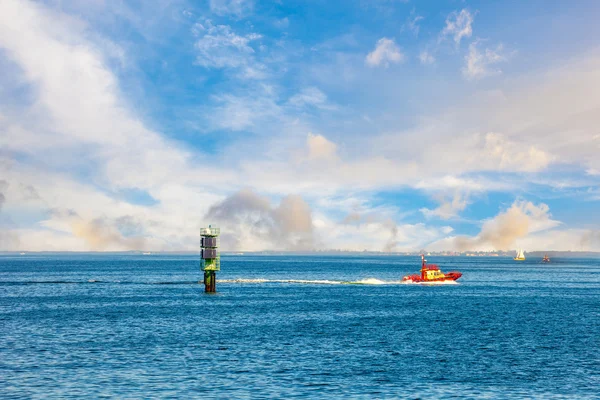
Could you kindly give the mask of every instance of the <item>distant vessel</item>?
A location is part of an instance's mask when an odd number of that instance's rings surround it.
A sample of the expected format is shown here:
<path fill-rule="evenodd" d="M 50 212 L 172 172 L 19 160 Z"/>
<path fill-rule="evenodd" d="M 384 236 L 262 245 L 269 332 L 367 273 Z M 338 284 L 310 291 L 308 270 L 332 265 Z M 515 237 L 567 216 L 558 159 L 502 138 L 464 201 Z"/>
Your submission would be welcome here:
<path fill-rule="evenodd" d="M 403 277 L 403 282 L 421 283 L 434 282 L 446 282 L 455 281 L 461 277 L 462 273 L 454 271 L 445 274 L 441 271 L 437 265 L 431 264 L 427 265 L 423 254 L 421 254 L 422 262 L 421 275 L 416 274 L 410 275 Z"/>
<path fill-rule="evenodd" d="M 525 260 L 524 250 L 520 249 L 517 252 L 517 254 L 514 260 L 521 261 Z"/>
<path fill-rule="evenodd" d="M 548 254 L 544 255 L 543 259 L 542 260 L 543 263 L 549 263 L 550 261 L 549 257 L 546 255 Z"/>

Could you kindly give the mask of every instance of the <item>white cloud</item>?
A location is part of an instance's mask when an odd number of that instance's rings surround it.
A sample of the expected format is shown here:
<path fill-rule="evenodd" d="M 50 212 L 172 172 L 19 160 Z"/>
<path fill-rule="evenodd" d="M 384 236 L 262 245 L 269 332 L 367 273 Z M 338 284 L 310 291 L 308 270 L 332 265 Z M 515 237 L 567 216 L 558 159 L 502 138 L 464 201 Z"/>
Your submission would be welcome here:
<path fill-rule="evenodd" d="M 308 156 L 308 160 L 327 160 L 331 161 L 337 159 L 337 146 L 332 142 L 327 139 L 321 135 L 309 133 L 307 138 Z"/>
<path fill-rule="evenodd" d="M 426 218 L 430 218 L 437 217 L 446 220 L 457 216 L 459 212 L 463 211 L 469 203 L 469 193 L 466 191 L 458 189 L 451 193 L 439 193 L 433 197 L 440 203 L 440 206 L 432 210 L 427 208 L 421 208 L 420 210 Z"/>
<path fill-rule="evenodd" d="M 447 235 L 448 234 L 454 231 L 455 230 L 451 227 L 449 226 L 445 226 L 443 227 L 442 228 L 442 232 Z"/>
<path fill-rule="evenodd" d="M 321 109 L 328 110 L 332 110 L 337 108 L 328 102 L 327 97 L 322 91 L 315 87 L 308 87 L 303 89 L 298 93 L 293 96 L 288 100 L 288 104 L 297 107 L 312 106 Z"/>
<path fill-rule="evenodd" d="M 236 34 L 229 25 L 213 25 L 211 21 L 207 20 L 203 24 L 197 23 L 192 31 L 200 38 L 195 42 L 195 47 L 198 53 L 196 60 L 197 64 L 209 68 L 231 68 L 238 69 L 244 78 L 262 79 L 266 77 L 266 66 L 255 59 L 255 51 L 251 44 L 263 37 L 261 35 L 254 33 L 243 35 Z"/>
<path fill-rule="evenodd" d="M 419 59 L 422 65 L 429 65 L 434 63 L 435 61 L 435 57 L 428 51 L 424 50 L 419 53 Z"/>
<path fill-rule="evenodd" d="M 392 39 L 389 39 L 384 37 L 378 41 L 374 50 L 366 56 L 366 60 L 367 65 L 374 67 L 382 65 L 387 68 L 392 63 L 399 63 L 403 61 L 405 57 L 399 48 Z"/>
<path fill-rule="evenodd" d="M 305 125 L 297 116 L 299 110 L 306 111 L 316 110 L 329 111 L 338 110 L 338 107 L 327 100 L 327 96 L 322 91 L 315 87 L 306 87 L 283 103 L 277 91 L 272 86 L 262 83 L 245 89 L 245 93 L 241 95 L 225 94 L 212 96 L 214 101 L 206 110 L 206 117 L 210 124 L 210 128 L 217 129 L 226 129 L 235 131 L 246 130 L 256 130 L 262 135 L 269 133 L 276 129 L 281 130 L 284 125 L 288 135 L 293 136 L 293 132 L 300 132 Z M 300 134 L 306 136 L 306 130 Z"/>
<path fill-rule="evenodd" d="M 210 8 L 212 12 L 218 15 L 235 15 L 241 17 L 253 11 L 254 4 L 254 0 L 210 0 Z"/>
<path fill-rule="evenodd" d="M 98 246 L 113 250 L 143 244 L 125 237 L 120 242 L 115 223 L 129 216 L 141 221 L 145 245 L 155 248 L 195 248 L 198 220 L 189 219 L 221 196 L 213 191 L 202 190 L 228 174 L 224 169 L 217 171 L 209 162 L 202 165 L 202 175 L 196 165 L 202 164 L 205 158 L 194 153 L 194 164 L 190 163 L 192 155 L 178 144 L 149 129 L 131 113 L 120 97 L 117 80 L 107 67 L 98 47 L 89 41 L 87 33 L 78 22 L 54 13 L 41 5 L 25 2 L 3 1 L 0 7 L 0 46 L 8 60 L 19 67 L 21 75 L 7 79 L 18 79 L 32 87 L 33 98 L 1 121 L 0 145 L 8 151 L 9 163 L 0 163 L 2 174 L 12 187 L 31 186 L 38 193 L 37 210 L 27 212 L 43 216 L 50 209 L 69 209 L 80 218 L 77 226 L 70 227 L 68 232 L 56 233 L 56 250 L 91 249 Z M 151 207 L 132 204 L 110 194 L 129 188 L 148 192 L 158 203 Z M 67 230 L 69 214 L 62 213 L 49 217 L 37 226 L 39 237 L 48 238 L 60 226 Z M 12 214 L 19 215 L 23 206 L 16 196 L 8 197 L 6 205 Z M 86 172 L 85 183 L 79 183 L 74 170 Z M 19 241 L 19 246 L 37 246 L 28 239 Z M 25 232 L 30 235 L 31 230 L 14 229 L 15 236 Z M 25 162 L 17 155 L 36 154 L 36 158 L 26 157 Z M 88 240 L 95 231 L 102 240 Z M 74 246 L 74 236 L 81 242 Z M 149 240 L 153 236 L 161 240 Z"/>
<path fill-rule="evenodd" d="M 414 10 L 413 10 L 410 15 L 407 19 L 405 24 L 403 25 L 402 29 L 405 29 L 411 32 L 416 36 L 420 35 L 419 34 L 420 29 L 419 22 L 420 21 L 424 19 L 424 17 L 415 14 Z"/>
<path fill-rule="evenodd" d="M 211 128 L 222 129 L 229 129 L 235 131 L 249 129 L 260 123 L 274 122 L 280 120 L 283 112 L 273 97 L 262 89 L 258 89 L 247 96 L 235 96 L 230 94 L 214 96 L 215 104 L 213 104 L 207 112 L 207 118 L 212 124 Z"/>
<path fill-rule="evenodd" d="M 289 27 L 289 19 L 288 17 L 284 17 L 284 18 L 279 19 L 274 22 L 274 26 L 280 29 L 285 29 Z"/>
<path fill-rule="evenodd" d="M 448 15 L 446 19 L 446 25 L 442 32 L 442 35 L 452 36 L 457 45 L 458 45 L 463 38 L 469 38 L 472 34 L 472 24 L 474 20 L 474 16 L 466 9 L 464 9 L 459 12 L 455 11 Z"/>
<path fill-rule="evenodd" d="M 482 182 L 475 179 L 458 177 L 450 175 L 445 175 L 447 176 L 439 177 L 434 179 L 420 180 L 415 184 L 415 188 L 416 188 L 428 191 L 443 190 L 453 192 L 460 190 L 472 192 L 484 191 L 487 187 Z"/>
<path fill-rule="evenodd" d="M 597 156 L 600 144 L 594 137 L 597 133 L 598 117 L 600 108 L 600 55 L 590 54 L 565 63 L 561 67 L 547 70 L 542 75 L 538 70 L 526 75 L 503 90 L 502 96 L 495 96 L 481 104 L 477 101 L 467 106 L 467 110 L 474 118 L 481 117 L 478 125 L 483 124 L 494 127 L 519 148 L 523 150 L 531 145 L 551 156 L 551 162 L 569 163 L 584 170 L 600 168 L 600 160 Z M 533 156 L 534 160 L 543 161 L 544 157 Z M 475 109 L 481 110 L 474 113 Z"/>
<path fill-rule="evenodd" d="M 478 50 L 478 45 L 481 40 L 476 40 L 469 45 L 469 51 L 465 58 L 465 65 L 462 70 L 464 76 L 470 79 L 480 79 L 488 76 L 500 74 L 502 71 L 496 68 L 491 68 L 496 64 L 507 61 L 507 57 L 503 53 L 503 45 L 501 44 L 494 49 L 487 48 L 483 51 Z"/>
<path fill-rule="evenodd" d="M 400 164 L 406 168 L 413 167 L 418 175 L 418 180 L 415 175 L 411 176 L 414 185 L 421 186 L 420 179 L 427 178 L 439 182 L 451 171 L 453 176 L 478 171 L 533 172 L 542 170 L 556 160 L 552 153 L 546 152 L 536 140 L 514 139 L 502 133 L 470 133 L 460 126 L 453 126 L 453 119 L 447 119 L 430 123 L 413 132 L 402 132 L 384 135 L 370 140 L 371 146 L 377 149 L 377 153 L 394 162 L 394 168 L 400 168 Z M 455 117 L 461 120 L 468 117 L 472 110 L 465 109 L 465 114 L 460 113 Z M 457 182 L 473 184 L 462 179 L 451 181 L 445 180 L 444 184 L 452 185 Z M 503 182 L 489 182 L 485 185 L 499 185 Z"/>
<path fill-rule="evenodd" d="M 315 221 L 316 233 L 319 237 L 327 239 L 327 248 L 334 249 L 345 249 L 355 251 L 381 251 L 385 252 L 402 251 L 413 251 L 421 248 L 428 243 L 441 237 L 448 231 L 448 227 L 437 228 L 420 223 L 415 224 L 397 223 L 389 213 L 375 210 L 364 209 L 358 212 L 352 212 L 341 222 L 333 221 L 324 214 L 317 213 L 314 217 Z"/>
<path fill-rule="evenodd" d="M 489 133 L 485 135 L 485 145 L 483 155 L 490 162 L 496 165 L 498 170 L 509 171 L 513 170 L 532 172 L 539 171 L 547 167 L 554 158 L 546 152 L 533 145 L 529 146 L 525 146 L 521 143 L 508 140 L 505 136 L 497 133 Z"/>

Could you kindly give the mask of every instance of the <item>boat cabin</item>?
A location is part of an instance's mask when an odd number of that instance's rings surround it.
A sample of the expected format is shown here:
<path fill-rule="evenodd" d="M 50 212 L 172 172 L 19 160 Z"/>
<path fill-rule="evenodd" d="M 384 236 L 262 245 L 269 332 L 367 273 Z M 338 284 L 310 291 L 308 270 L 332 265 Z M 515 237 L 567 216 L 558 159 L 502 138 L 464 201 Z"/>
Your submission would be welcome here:
<path fill-rule="evenodd" d="M 445 276 L 441 271 L 436 265 L 429 265 L 423 270 L 422 271 L 422 277 L 423 279 L 430 280 L 442 278 Z"/>

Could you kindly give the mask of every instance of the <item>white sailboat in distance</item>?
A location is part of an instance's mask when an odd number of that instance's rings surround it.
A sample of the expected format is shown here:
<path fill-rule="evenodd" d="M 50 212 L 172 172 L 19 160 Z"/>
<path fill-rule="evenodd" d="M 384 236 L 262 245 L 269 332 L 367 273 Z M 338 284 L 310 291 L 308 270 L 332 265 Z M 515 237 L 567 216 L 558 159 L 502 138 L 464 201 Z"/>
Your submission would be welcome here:
<path fill-rule="evenodd" d="M 517 261 L 521 261 L 525 260 L 525 258 L 524 251 L 522 249 L 518 249 L 520 250 L 517 250 L 517 256 L 513 259 Z"/>

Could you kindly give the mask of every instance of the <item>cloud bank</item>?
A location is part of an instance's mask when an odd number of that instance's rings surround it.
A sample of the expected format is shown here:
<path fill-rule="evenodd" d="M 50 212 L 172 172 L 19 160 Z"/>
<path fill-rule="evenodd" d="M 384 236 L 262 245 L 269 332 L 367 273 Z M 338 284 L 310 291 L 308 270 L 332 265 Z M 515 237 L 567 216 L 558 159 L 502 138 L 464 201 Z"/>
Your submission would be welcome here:
<path fill-rule="evenodd" d="M 501 212 L 493 218 L 484 222 L 480 232 L 475 237 L 461 236 L 446 239 L 431 246 L 434 248 L 447 248 L 456 249 L 460 251 L 471 250 L 509 250 L 519 245 L 519 240 L 525 238 L 528 234 L 550 229 L 557 226 L 561 223 L 551 219 L 548 206 L 542 203 L 537 205 L 530 202 L 522 201 L 516 201 L 506 210 Z"/>
<path fill-rule="evenodd" d="M 198 228 L 211 222 L 224 226 L 224 245 L 238 250 L 287 249 L 417 250 L 424 247 L 475 248 L 556 246 L 566 244 L 578 248 L 598 246 L 597 233 L 585 226 L 551 219 L 552 196 L 579 196 L 597 202 L 600 98 L 600 54 L 591 51 L 517 74 L 505 66 L 516 62 L 495 39 L 472 39 L 475 12 L 464 9 L 450 14 L 445 21 L 406 12 L 412 44 L 377 31 L 375 47 L 355 31 L 317 43 L 305 43 L 293 35 L 298 21 L 291 16 L 262 21 L 253 18 L 254 2 L 233 1 L 202 3 L 203 10 L 175 2 L 166 14 L 157 11 L 158 29 L 153 21 L 97 4 L 98 16 L 82 7 L 7 0 L 0 3 L 0 230 L 0 250 L 196 250 Z M 122 38 L 112 33 L 114 18 L 125 18 L 131 34 Z M 486 211 L 469 220 L 465 217 L 482 198 L 490 202 Z M 499 202 L 511 201 L 521 199 L 495 216 Z M 140 36 L 144 39 L 130 44 L 127 38 Z M 478 235 L 467 226 L 482 226 Z M 391 66 L 402 63 L 402 74 Z"/>

